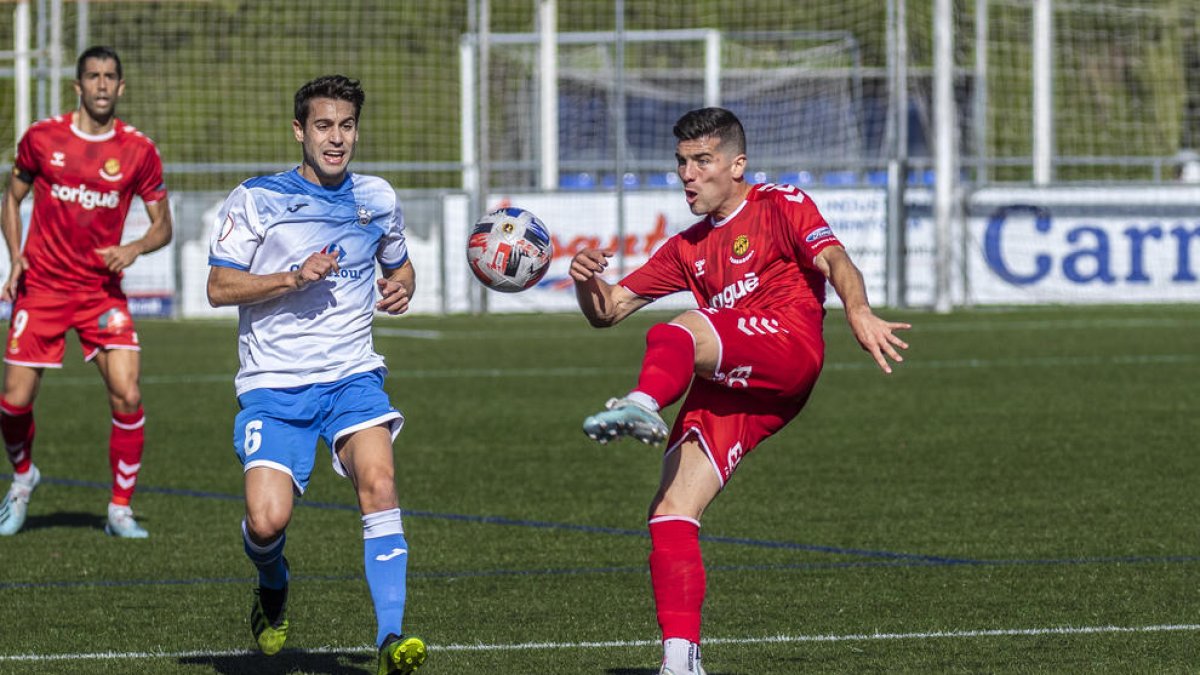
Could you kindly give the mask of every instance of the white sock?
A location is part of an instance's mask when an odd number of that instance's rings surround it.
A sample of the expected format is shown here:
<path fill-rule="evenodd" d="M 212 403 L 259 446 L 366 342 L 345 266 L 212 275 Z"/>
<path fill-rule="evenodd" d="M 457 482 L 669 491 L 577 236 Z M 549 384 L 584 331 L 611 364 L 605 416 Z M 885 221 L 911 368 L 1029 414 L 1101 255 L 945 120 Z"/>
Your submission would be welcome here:
<path fill-rule="evenodd" d="M 638 404 L 655 412 L 660 411 L 661 407 L 655 399 L 648 395 L 640 391 L 633 391 L 625 397 L 628 400 Z"/>
<path fill-rule="evenodd" d="M 700 646 L 685 639 L 679 638 L 670 638 L 663 641 L 664 653 L 664 660 L 663 665 L 675 675 L 692 675 L 700 673 Z"/>

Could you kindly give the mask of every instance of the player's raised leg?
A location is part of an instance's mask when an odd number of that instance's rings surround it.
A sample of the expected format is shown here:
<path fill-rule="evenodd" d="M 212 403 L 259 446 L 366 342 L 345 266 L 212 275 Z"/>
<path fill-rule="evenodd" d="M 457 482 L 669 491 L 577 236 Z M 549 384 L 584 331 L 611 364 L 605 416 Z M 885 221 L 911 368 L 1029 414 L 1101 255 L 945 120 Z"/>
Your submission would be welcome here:
<path fill-rule="evenodd" d="M 134 518 L 131 503 L 141 466 L 144 449 L 144 435 L 145 415 L 142 407 L 139 383 L 140 355 L 138 351 L 124 348 L 114 349 L 97 348 L 93 358 L 107 386 L 112 414 L 109 447 L 109 457 L 112 476 L 112 487 L 105 533 L 120 538 L 147 538 L 149 533 Z"/>
<path fill-rule="evenodd" d="M 377 425 L 353 432 L 340 444 L 338 457 L 354 484 L 362 513 L 364 545 L 364 568 L 377 620 L 376 644 L 379 650 L 379 674 L 411 673 L 421 666 L 426 657 L 426 649 L 422 639 L 403 633 L 403 621 L 406 602 L 408 545 L 404 535 L 402 518 L 395 486 L 391 425 Z"/>
<path fill-rule="evenodd" d="M 255 589 L 250 618 L 251 630 L 257 645 L 264 654 L 271 655 L 278 653 L 285 644 L 289 625 L 286 614 L 290 571 L 284 552 L 286 540 L 286 528 L 292 513 L 292 478 L 285 472 L 265 467 L 253 467 L 246 472 L 245 481 L 247 513 L 242 526 L 245 553 L 258 570 L 258 585 Z"/>
<path fill-rule="evenodd" d="M 13 469 L 15 479 L 0 505 L 0 535 L 12 535 L 19 531 L 25 523 L 30 497 L 40 481 L 40 473 L 32 460 L 33 442 L 36 430 L 34 422 L 33 406 L 43 369 L 11 364 L 6 364 L 4 380 L 5 395 L 0 401 L 0 433 L 3 437 L 9 461 Z"/>
<path fill-rule="evenodd" d="M 658 411 L 676 402 L 687 390 L 694 374 L 710 378 L 717 365 L 718 353 L 716 336 L 708 322 L 697 312 L 689 311 L 678 316 L 670 322 L 654 325 L 646 335 L 646 348 L 636 388 L 624 397 L 610 400 L 604 410 L 586 418 L 583 425 L 584 433 L 601 444 L 621 437 L 631 437 L 648 444 L 658 444 L 666 440 L 669 429 Z"/>

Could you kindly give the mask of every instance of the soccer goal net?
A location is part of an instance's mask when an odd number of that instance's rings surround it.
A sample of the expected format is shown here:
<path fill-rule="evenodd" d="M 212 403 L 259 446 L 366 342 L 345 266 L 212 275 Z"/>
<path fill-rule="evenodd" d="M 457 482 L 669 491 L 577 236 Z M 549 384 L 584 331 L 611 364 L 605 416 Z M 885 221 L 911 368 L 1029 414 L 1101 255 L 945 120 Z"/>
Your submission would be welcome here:
<path fill-rule="evenodd" d="M 851 32 L 841 31 L 724 32 L 708 28 L 664 31 L 592 32 L 557 33 L 549 50 L 538 33 L 491 34 L 488 52 L 488 147 L 494 183 L 505 186 L 584 187 L 612 186 L 619 170 L 627 186 L 666 184 L 673 179 L 673 122 L 687 110 L 704 105 L 729 107 L 753 133 L 748 138 L 748 155 L 758 179 L 804 184 L 816 170 L 857 170 L 865 155 L 869 134 L 878 132 L 864 106 L 864 72 L 861 47 Z M 470 79 L 479 65 L 468 59 L 475 50 L 464 50 Z M 557 148 L 549 155 L 558 165 L 546 165 L 546 147 Z M 546 182 L 546 172 L 556 172 L 557 178 Z"/>

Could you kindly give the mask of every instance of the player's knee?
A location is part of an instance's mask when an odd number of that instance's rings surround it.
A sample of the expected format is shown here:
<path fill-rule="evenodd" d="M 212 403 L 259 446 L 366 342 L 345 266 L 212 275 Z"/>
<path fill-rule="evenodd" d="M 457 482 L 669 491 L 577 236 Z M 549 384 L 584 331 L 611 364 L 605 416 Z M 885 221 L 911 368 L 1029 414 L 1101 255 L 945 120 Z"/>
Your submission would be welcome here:
<path fill-rule="evenodd" d="M 693 324 L 696 319 L 693 312 L 689 311 L 677 316 L 667 322 L 656 324 L 647 332 L 648 340 L 652 335 L 657 338 L 665 338 L 670 339 L 681 333 L 688 336 L 690 340 L 695 332 Z"/>
<path fill-rule="evenodd" d="M 290 515 L 285 509 L 273 508 L 268 507 L 248 512 L 246 518 L 246 528 L 252 541 L 260 545 L 266 545 L 274 541 L 283 534 L 290 519 Z"/>
<path fill-rule="evenodd" d="M 136 387 L 132 387 L 117 391 L 110 392 L 110 404 L 112 409 L 118 413 L 129 414 L 136 412 L 141 406 L 141 397 L 140 390 Z"/>
<path fill-rule="evenodd" d="M 674 352 L 691 353 L 697 374 L 707 377 L 715 370 L 720 354 L 718 339 L 712 328 L 701 314 L 692 309 L 677 316 L 668 323 L 654 325 L 647 334 L 647 347 L 657 343 L 669 348 Z"/>

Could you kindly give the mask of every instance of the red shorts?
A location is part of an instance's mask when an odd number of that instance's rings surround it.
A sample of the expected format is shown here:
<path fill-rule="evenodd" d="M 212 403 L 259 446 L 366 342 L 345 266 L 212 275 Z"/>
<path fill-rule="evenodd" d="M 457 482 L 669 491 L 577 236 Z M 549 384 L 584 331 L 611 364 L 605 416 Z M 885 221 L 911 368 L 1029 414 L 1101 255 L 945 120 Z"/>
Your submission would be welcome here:
<path fill-rule="evenodd" d="M 824 344 L 819 321 L 801 322 L 791 315 L 773 311 L 706 308 L 698 311 L 709 322 L 717 337 L 720 353 L 717 371 L 712 379 L 695 378 L 676 419 L 667 446 L 667 453 L 673 452 L 686 437 L 694 435 L 712 463 L 723 485 L 733 473 L 741 459 L 765 439 L 782 429 L 804 406 L 820 374 L 824 356 Z"/>
<path fill-rule="evenodd" d="M 65 349 L 65 337 L 68 329 L 74 329 L 78 335 L 85 360 L 92 360 L 101 349 L 123 349 L 140 350 L 135 326 L 124 297 L 103 293 L 76 295 L 22 291 L 13 305 L 4 359 L 6 363 L 34 367 L 61 368 Z"/>

